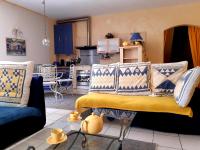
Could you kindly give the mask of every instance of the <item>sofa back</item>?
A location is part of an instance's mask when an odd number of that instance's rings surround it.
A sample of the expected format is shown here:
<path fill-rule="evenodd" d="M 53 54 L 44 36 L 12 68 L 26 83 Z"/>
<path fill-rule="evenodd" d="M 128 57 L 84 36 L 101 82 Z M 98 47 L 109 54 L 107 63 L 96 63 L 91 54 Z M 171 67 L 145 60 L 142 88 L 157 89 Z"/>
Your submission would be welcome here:
<path fill-rule="evenodd" d="M 46 123 L 46 118 L 45 103 L 44 91 L 43 86 L 43 79 L 40 75 L 39 77 L 33 77 L 31 82 L 30 91 L 29 101 L 27 106 L 30 107 L 34 107 L 40 110 L 42 114 L 43 119 Z"/>
<path fill-rule="evenodd" d="M 124 95 L 152 95 L 150 94 L 161 96 L 173 96 L 175 87 L 177 82 L 180 78 L 187 70 L 187 61 L 181 61 L 183 62 L 172 63 L 152 64 L 149 62 L 127 63 L 118 63 L 106 65 L 102 65 L 96 64 L 92 66 L 90 85 L 90 92 L 111 93 L 119 94 Z"/>

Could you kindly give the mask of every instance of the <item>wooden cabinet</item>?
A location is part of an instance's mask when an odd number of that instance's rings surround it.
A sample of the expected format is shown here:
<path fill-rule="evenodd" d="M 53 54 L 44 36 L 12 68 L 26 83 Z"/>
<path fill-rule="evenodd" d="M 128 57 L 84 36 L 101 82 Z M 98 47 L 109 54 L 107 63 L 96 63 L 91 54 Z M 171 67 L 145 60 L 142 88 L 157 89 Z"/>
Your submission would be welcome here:
<path fill-rule="evenodd" d="M 69 55 L 73 53 L 73 37 L 72 24 L 70 23 L 67 23 L 63 24 L 58 24 L 54 26 L 54 40 L 55 50 L 55 54 L 62 54 Z"/>
<path fill-rule="evenodd" d="M 135 45 L 137 46 L 132 46 L 120 47 L 120 62 L 123 63 L 127 63 L 140 62 L 144 61 L 144 56 L 143 49 L 142 45 Z"/>
<path fill-rule="evenodd" d="M 118 38 L 113 38 L 111 39 L 103 39 L 98 41 L 97 48 L 97 53 L 104 53 L 102 54 L 109 53 L 118 53 L 119 51 L 120 43 L 120 39 Z"/>

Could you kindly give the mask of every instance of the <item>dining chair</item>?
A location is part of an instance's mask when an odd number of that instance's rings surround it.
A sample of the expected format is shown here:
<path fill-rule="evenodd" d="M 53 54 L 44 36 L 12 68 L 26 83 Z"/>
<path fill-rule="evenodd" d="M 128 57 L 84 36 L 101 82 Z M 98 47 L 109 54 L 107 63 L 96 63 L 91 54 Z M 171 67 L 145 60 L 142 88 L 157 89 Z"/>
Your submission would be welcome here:
<path fill-rule="evenodd" d="M 40 74 L 43 78 L 43 86 L 45 87 L 49 87 L 50 91 L 52 91 L 54 94 L 56 99 L 57 99 L 59 95 L 62 99 L 63 97 L 63 96 L 61 92 L 59 92 L 59 82 L 58 82 L 61 78 L 63 74 L 60 74 L 58 77 L 57 66 L 49 64 L 44 64 L 37 67 L 39 67 L 38 71 L 39 69 L 39 76 Z"/>
<path fill-rule="evenodd" d="M 70 67 L 69 72 L 69 74 L 67 78 L 61 78 L 57 80 L 59 86 L 58 89 L 59 92 L 62 93 L 65 91 L 66 91 L 66 92 L 71 90 L 71 95 L 73 95 L 73 81 L 72 83 L 74 72 L 74 66 L 73 63 Z"/>

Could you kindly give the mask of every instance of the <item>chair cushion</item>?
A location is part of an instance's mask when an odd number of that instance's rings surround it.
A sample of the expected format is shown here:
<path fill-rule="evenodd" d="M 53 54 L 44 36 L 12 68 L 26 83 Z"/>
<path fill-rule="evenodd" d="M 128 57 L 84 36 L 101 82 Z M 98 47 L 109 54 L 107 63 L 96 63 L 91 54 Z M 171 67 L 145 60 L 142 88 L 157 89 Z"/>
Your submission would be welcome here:
<path fill-rule="evenodd" d="M 29 117 L 41 117 L 42 115 L 40 111 L 39 110 L 39 109 L 32 107 L 0 107 L 0 125 L 2 125 L 13 122 L 14 121 L 15 121 Z"/>
<path fill-rule="evenodd" d="M 186 61 L 182 61 L 184 62 L 172 63 L 156 64 L 152 64 L 151 67 L 151 82 L 152 90 L 153 94 L 158 95 L 173 96 L 174 90 L 175 87 L 178 80 L 187 70 L 187 66 L 188 62 Z"/>
<path fill-rule="evenodd" d="M 102 65 L 96 64 L 92 66 L 91 76 L 90 85 L 90 89 L 88 90 L 95 92 L 101 92 L 105 93 L 114 92 L 116 91 L 116 76 L 117 66 L 113 64 L 107 65 Z"/>
<path fill-rule="evenodd" d="M 194 68 L 189 70 L 185 73 L 183 75 L 178 81 L 175 88 L 174 95 L 175 98 L 178 105 L 182 107 L 186 107 L 189 103 L 191 99 L 193 94 L 194 94 L 195 89 L 199 83 L 200 81 L 200 67 L 196 67 Z"/>
<path fill-rule="evenodd" d="M 57 76 L 57 67 L 53 65 L 49 64 L 42 64 L 44 65 L 40 65 L 39 68 L 39 73 L 40 71 L 42 78 L 43 76 L 43 81 L 46 82 L 54 82 L 55 83 Z"/>
<path fill-rule="evenodd" d="M 27 105 L 29 97 L 30 91 L 30 87 L 32 76 L 34 66 L 33 62 L 29 61 L 30 62 L 14 62 L 4 61 L 0 61 L 0 101 L 11 103 L 14 103 L 24 105 L 22 106 Z"/>
<path fill-rule="evenodd" d="M 119 64 L 117 75 L 117 93 L 123 95 L 149 95 L 151 94 L 150 85 L 150 62 L 145 62 L 147 63 L 131 63 Z"/>

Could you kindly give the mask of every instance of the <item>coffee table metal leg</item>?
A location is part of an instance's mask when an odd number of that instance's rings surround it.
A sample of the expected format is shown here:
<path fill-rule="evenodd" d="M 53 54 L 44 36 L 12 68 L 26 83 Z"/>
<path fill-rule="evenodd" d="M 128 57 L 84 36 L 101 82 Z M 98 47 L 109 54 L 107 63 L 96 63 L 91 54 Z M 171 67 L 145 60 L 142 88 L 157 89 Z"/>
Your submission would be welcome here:
<path fill-rule="evenodd" d="M 119 146 L 118 150 L 122 150 L 122 142 L 120 142 L 120 146 Z"/>
<path fill-rule="evenodd" d="M 79 135 L 81 135 L 85 138 L 82 140 L 82 148 L 84 148 L 86 144 L 87 140 L 86 136 L 82 131 L 81 133 L 81 129 L 78 130 L 80 131 L 75 131 L 71 133 L 68 134 L 68 136 L 75 134 L 77 134 L 74 140 L 70 146 L 69 146 L 68 150 L 70 150 L 78 138 Z"/>
<path fill-rule="evenodd" d="M 108 150 L 109 150 L 115 140 L 116 140 L 118 139 L 113 139 L 109 144 L 107 148 L 105 149 Z"/>
<path fill-rule="evenodd" d="M 120 135 L 116 138 L 111 141 L 108 146 L 106 150 L 109 150 L 115 140 L 118 140 L 119 144 L 120 142 L 119 150 L 122 150 L 122 142 L 124 139 L 130 127 L 132 120 L 128 120 L 122 119 L 120 121 L 120 127 L 121 125 L 120 130 Z M 126 124 L 127 121 L 127 126 Z"/>
<path fill-rule="evenodd" d="M 118 142 L 120 143 L 119 150 L 122 150 L 122 142 L 124 139 L 129 129 L 132 122 L 132 119 L 127 119 L 129 120 L 125 119 L 120 119 L 120 126 L 121 124 L 120 134 L 118 138 Z"/>

